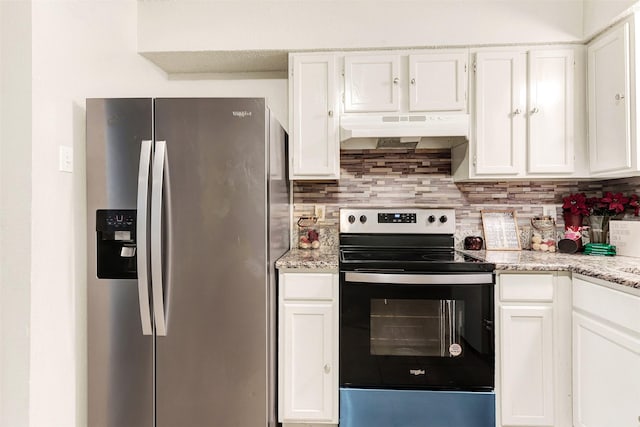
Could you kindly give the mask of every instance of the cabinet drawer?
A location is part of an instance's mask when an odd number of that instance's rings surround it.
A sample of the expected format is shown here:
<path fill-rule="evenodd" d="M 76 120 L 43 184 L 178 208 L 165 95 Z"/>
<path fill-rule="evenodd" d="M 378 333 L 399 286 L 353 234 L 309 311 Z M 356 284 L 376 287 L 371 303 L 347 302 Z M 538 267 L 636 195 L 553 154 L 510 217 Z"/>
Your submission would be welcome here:
<path fill-rule="evenodd" d="M 335 275 L 330 273 L 285 273 L 281 275 L 281 289 L 284 300 L 334 300 L 334 281 Z"/>
<path fill-rule="evenodd" d="M 554 294 L 554 275 L 550 273 L 548 274 L 499 274 L 500 298 L 501 301 L 529 301 L 552 302 Z"/>
<path fill-rule="evenodd" d="M 580 278 L 573 277 L 573 303 L 574 309 L 582 310 L 590 314 L 618 325 L 640 334 L 640 297 L 629 294 L 600 285 L 589 282 Z"/>

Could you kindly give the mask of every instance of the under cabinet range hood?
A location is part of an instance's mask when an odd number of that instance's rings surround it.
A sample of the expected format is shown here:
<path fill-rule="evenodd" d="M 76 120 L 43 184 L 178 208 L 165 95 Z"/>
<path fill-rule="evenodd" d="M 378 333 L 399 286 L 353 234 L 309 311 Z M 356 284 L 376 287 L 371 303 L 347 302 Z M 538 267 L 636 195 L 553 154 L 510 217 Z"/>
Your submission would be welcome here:
<path fill-rule="evenodd" d="M 469 133 L 469 114 L 431 115 L 363 115 L 342 115 L 340 119 L 340 129 L 341 149 L 402 148 L 434 148 L 449 147 L 467 141 Z"/>

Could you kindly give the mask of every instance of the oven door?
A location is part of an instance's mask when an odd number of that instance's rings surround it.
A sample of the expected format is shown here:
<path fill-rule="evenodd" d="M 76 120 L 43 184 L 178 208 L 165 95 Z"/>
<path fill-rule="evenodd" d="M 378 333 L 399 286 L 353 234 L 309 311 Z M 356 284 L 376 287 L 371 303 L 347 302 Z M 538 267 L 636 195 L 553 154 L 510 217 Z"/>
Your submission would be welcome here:
<path fill-rule="evenodd" d="M 341 273 L 340 362 L 340 382 L 342 387 L 488 391 L 494 389 L 494 273 L 447 274 L 367 273 L 346 271 Z"/>

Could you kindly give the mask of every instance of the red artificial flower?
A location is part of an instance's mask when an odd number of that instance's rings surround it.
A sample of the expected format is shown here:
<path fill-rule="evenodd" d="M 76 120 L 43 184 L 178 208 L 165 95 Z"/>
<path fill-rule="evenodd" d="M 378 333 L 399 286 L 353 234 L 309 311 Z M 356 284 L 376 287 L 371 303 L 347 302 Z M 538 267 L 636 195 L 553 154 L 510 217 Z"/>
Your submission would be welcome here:
<path fill-rule="evenodd" d="M 588 215 L 589 211 L 587 204 L 587 199 L 584 193 L 575 193 L 577 194 L 572 194 L 563 198 L 563 204 L 562 206 L 563 210 L 569 211 L 570 213 L 575 214 Z"/>
<path fill-rule="evenodd" d="M 622 193 L 618 193 L 614 194 L 610 192 L 606 192 L 604 196 L 601 200 L 601 202 L 608 210 L 613 212 L 618 213 L 624 212 L 625 208 L 625 205 L 629 202 L 628 198 L 624 197 Z"/>
<path fill-rule="evenodd" d="M 629 204 L 628 202 L 629 207 L 633 208 L 634 210 L 634 215 L 637 216 L 640 214 L 640 202 L 637 194 L 632 194 L 629 199 Z"/>

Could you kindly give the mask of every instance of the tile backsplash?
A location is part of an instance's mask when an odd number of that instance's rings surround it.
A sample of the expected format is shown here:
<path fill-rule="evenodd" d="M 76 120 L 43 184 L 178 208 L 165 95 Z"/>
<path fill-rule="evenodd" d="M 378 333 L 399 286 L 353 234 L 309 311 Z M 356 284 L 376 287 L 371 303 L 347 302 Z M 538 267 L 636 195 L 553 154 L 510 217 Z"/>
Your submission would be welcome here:
<path fill-rule="evenodd" d="M 533 217 L 542 215 L 542 205 L 555 205 L 558 224 L 562 225 L 562 198 L 568 194 L 581 191 L 589 196 L 599 194 L 603 191 L 621 191 L 625 193 L 640 193 L 640 178 L 599 181 L 558 180 L 550 181 L 495 181 L 455 183 L 451 175 L 451 158 L 449 149 L 424 149 L 412 150 L 391 149 L 387 150 L 350 150 L 341 152 L 341 176 L 339 181 L 321 182 L 295 181 L 293 188 L 294 218 L 313 214 L 315 204 L 326 205 L 325 226 L 337 226 L 340 207 L 369 206 L 384 206 L 388 207 L 417 206 L 455 208 L 458 231 L 465 235 L 479 232 L 482 228 L 480 211 L 484 209 L 515 209 L 520 224 L 525 225 Z"/>

